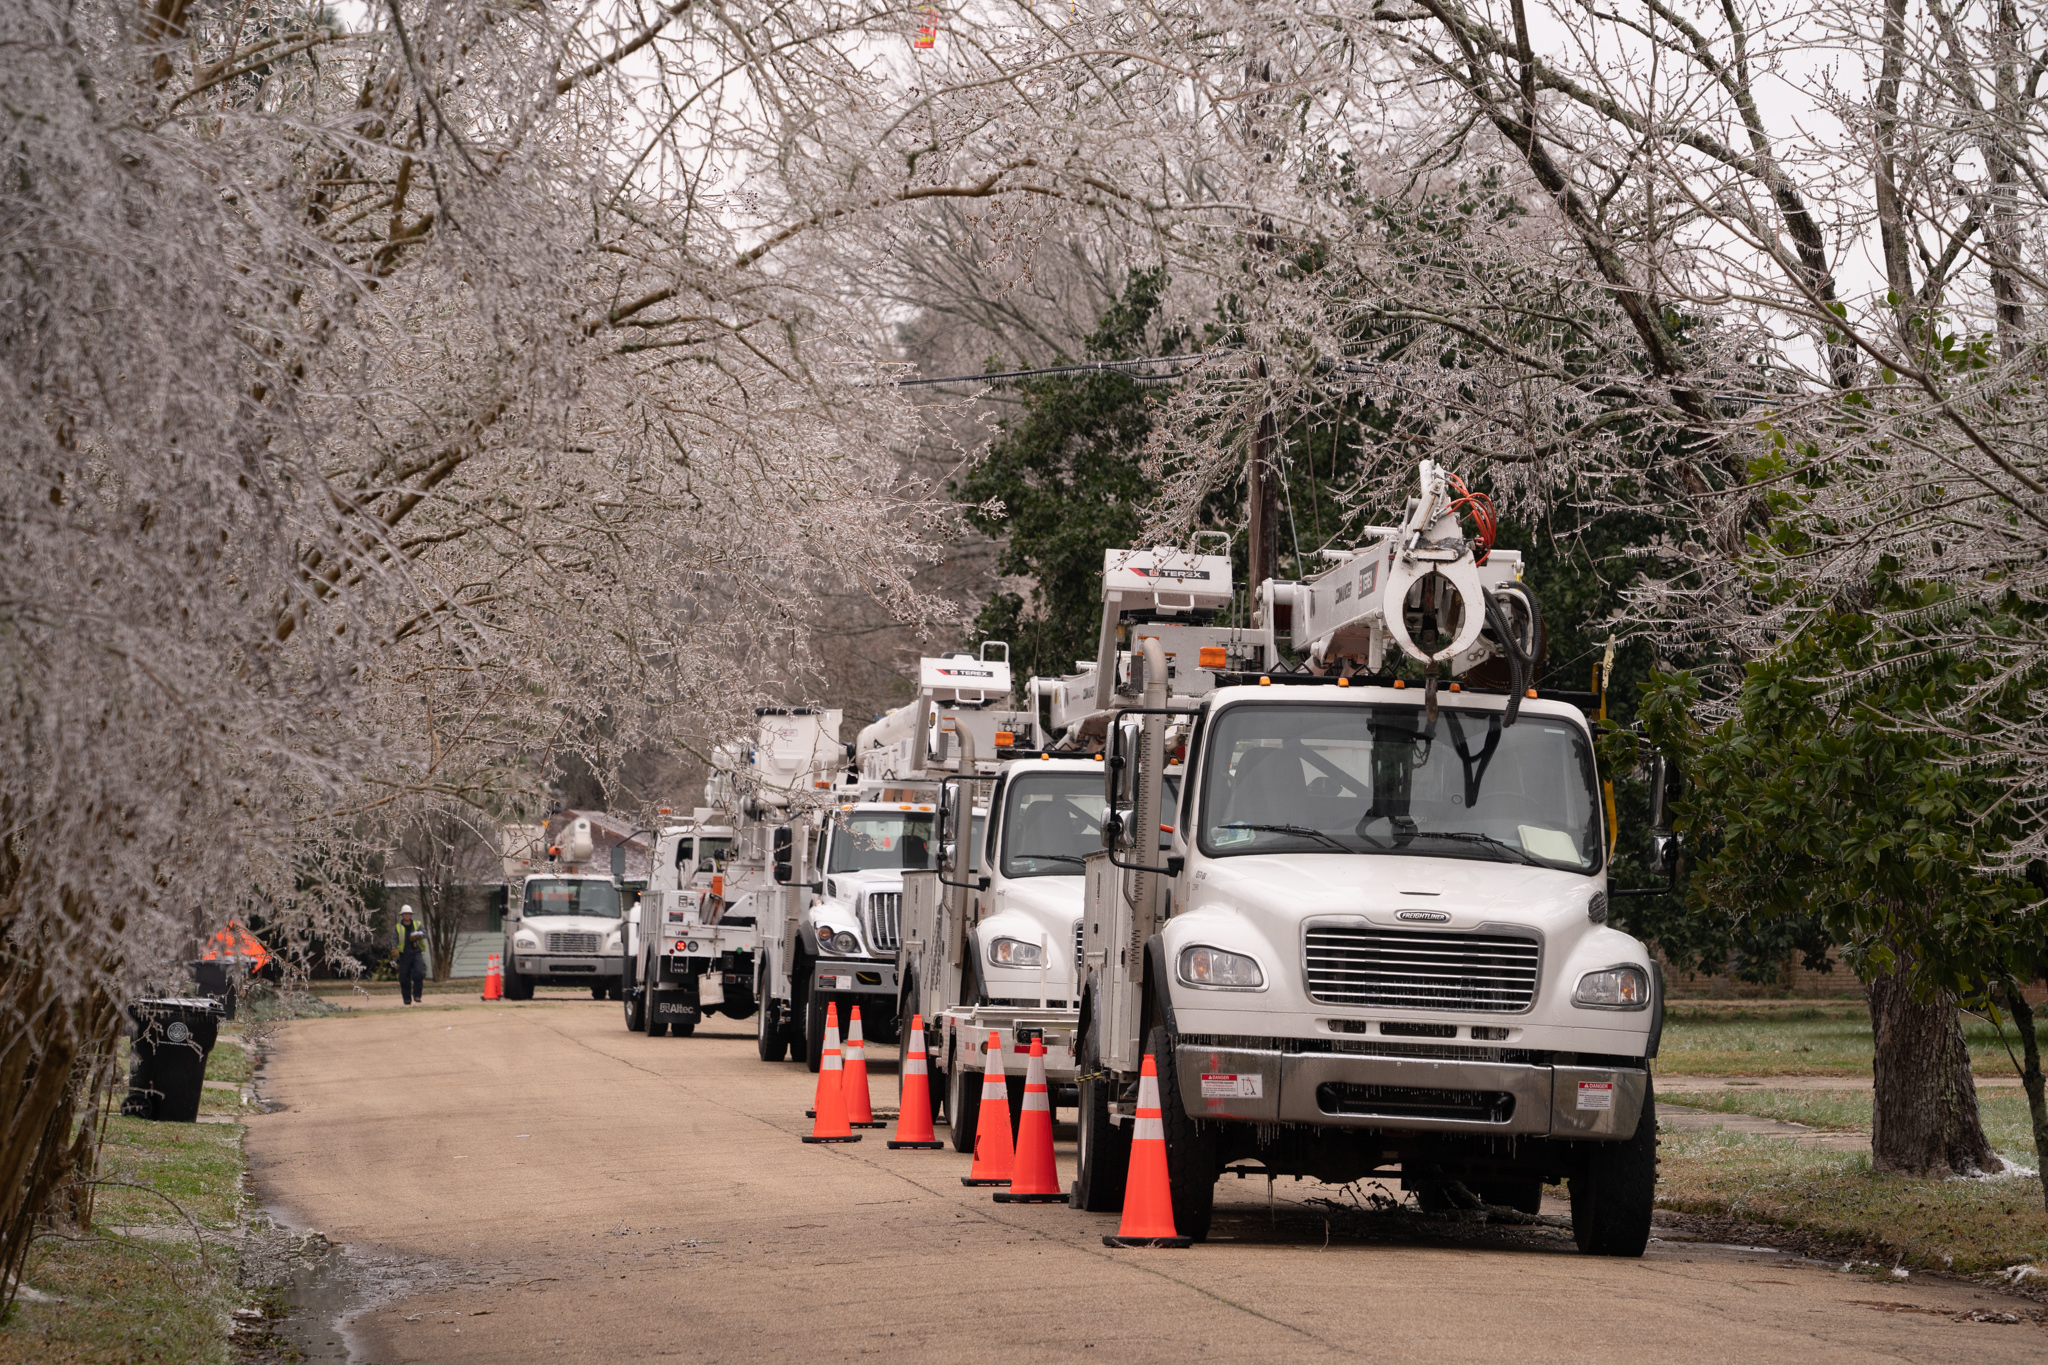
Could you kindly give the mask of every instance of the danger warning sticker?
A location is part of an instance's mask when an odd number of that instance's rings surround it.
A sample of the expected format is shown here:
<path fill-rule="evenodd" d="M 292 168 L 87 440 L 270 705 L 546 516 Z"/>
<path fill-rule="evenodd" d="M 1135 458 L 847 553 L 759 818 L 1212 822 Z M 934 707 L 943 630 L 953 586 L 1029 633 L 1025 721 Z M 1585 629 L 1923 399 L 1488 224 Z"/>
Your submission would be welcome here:
<path fill-rule="evenodd" d="M 1233 1074 L 1203 1073 L 1201 1077 L 1201 1094 L 1203 1098 L 1244 1098 L 1257 1099 L 1263 1097 L 1263 1076 L 1258 1074 L 1237 1075 Z"/>
<path fill-rule="evenodd" d="M 1577 1109 L 1581 1111 L 1612 1111 L 1614 1084 L 1610 1082 L 1600 1082 L 1580 1081 L 1577 1087 Z"/>

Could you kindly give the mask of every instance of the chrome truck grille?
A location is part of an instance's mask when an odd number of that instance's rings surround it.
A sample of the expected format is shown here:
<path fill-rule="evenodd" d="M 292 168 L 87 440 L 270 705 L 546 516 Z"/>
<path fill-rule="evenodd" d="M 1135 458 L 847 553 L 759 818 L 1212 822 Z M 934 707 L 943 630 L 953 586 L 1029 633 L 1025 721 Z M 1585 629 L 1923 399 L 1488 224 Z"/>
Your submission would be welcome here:
<path fill-rule="evenodd" d="M 1516 1013 L 1532 1005 L 1539 977 L 1540 943 L 1531 939 L 1499 934 L 1395 931 L 1345 926 L 1318 926 L 1306 931 L 1305 950 L 1309 994 L 1319 1002 L 1339 1005 Z"/>
<path fill-rule="evenodd" d="M 550 932 L 547 937 L 547 951 L 551 953 L 596 953 L 599 949 L 599 935 L 591 932 Z"/>
<path fill-rule="evenodd" d="M 899 948 L 901 939 L 900 926 L 901 892 L 878 892 L 869 894 L 865 902 L 865 929 L 870 948 L 879 952 L 894 952 Z"/>

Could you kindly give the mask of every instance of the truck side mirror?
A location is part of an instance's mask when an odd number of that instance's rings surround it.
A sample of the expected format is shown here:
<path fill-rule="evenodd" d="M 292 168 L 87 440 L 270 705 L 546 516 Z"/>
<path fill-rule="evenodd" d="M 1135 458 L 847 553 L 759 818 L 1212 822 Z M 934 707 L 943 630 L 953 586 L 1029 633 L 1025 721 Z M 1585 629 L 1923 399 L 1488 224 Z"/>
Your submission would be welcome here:
<path fill-rule="evenodd" d="M 776 827 L 773 833 L 773 876 L 776 883 L 786 885 L 793 880 L 793 831 L 787 825 Z"/>
<path fill-rule="evenodd" d="M 1653 830 L 1660 831 L 1667 828 L 1666 814 L 1668 770 L 1667 761 L 1663 753 L 1654 753 L 1649 763 L 1650 799 L 1650 825 Z"/>
<path fill-rule="evenodd" d="M 614 844 L 610 850 L 610 863 L 611 875 L 616 879 L 623 880 L 626 868 L 626 851 L 623 844 Z"/>

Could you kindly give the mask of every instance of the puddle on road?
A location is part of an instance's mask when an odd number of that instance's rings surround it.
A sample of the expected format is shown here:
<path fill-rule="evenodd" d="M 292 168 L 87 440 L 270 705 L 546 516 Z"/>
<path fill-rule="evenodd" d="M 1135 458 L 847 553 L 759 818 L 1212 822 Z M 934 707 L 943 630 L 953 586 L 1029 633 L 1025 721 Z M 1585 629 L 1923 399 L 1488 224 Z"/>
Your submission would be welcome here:
<path fill-rule="evenodd" d="M 360 1286 L 344 1250 L 316 1234 L 294 1238 L 286 1272 L 278 1286 L 287 1314 L 270 1325 L 276 1336 L 289 1343 L 306 1365 L 345 1365 L 350 1359 L 351 1342 L 343 1320 L 361 1304 Z"/>
<path fill-rule="evenodd" d="M 362 1344 L 351 1324 L 365 1313 L 390 1301 L 436 1286 L 443 1278 L 429 1262 L 413 1258 L 383 1257 L 331 1242 L 317 1231 L 287 1232 L 279 1212 L 271 1209 L 270 1215 L 281 1236 L 281 1244 L 274 1249 L 270 1280 L 283 1303 L 284 1315 L 266 1324 L 276 1337 L 290 1344 L 305 1365 L 343 1365 L 362 1358 Z"/>

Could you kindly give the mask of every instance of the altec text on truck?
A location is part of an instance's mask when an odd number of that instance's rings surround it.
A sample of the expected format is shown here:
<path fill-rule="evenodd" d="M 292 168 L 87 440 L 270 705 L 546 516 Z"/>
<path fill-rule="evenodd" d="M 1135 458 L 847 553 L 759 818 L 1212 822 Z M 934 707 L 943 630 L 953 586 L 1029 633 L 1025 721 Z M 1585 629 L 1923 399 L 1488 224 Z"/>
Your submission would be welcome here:
<path fill-rule="evenodd" d="M 1092 1209 L 1120 1204 L 1134 1078 L 1147 1051 L 1157 1056 L 1176 1222 L 1184 1235 L 1206 1235 L 1217 1177 L 1231 1166 L 1345 1182 L 1395 1168 L 1428 1207 L 1476 1198 L 1533 1210 L 1544 1182 L 1569 1180 L 1576 1241 L 1588 1253 L 1639 1255 L 1647 1241 L 1655 1175 L 1655 1117 L 1649 1070 L 1662 1018 L 1660 981 L 1645 946 L 1606 924 L 1608 837 L 1588 720 L 1576 706 L 1528 695 L 1537 619 L 1514 556 L 1463 536 L 1453 482 L 1425 463 L 1422 492 L 1399 529 L 1307 584 L 1264 584 L 1264 605 L 1291 599 L 1295 639 L 1322 668 L 1316 675 L 1223 675 L 1197 706 L 1169 707 L 1164 653 L 1150 640 L 1110 728 L 1104 852 L 1089 858 L 1084 939 L 1079 1196 Z M 1388 641 L 1426 667 L 1424 687 L 1391 686 L 1380 670 Z M 1439 689 L 1442 674 L 1479 681 L 1488 662 L 1505 663 L 1512 690 Z M 1177 802 L 1163 800 L 1165 763 L 1185 750 L 1186 774 Z M 1148 833 L 1164 823 L 1173 831 L 1164 857 Z"/>

